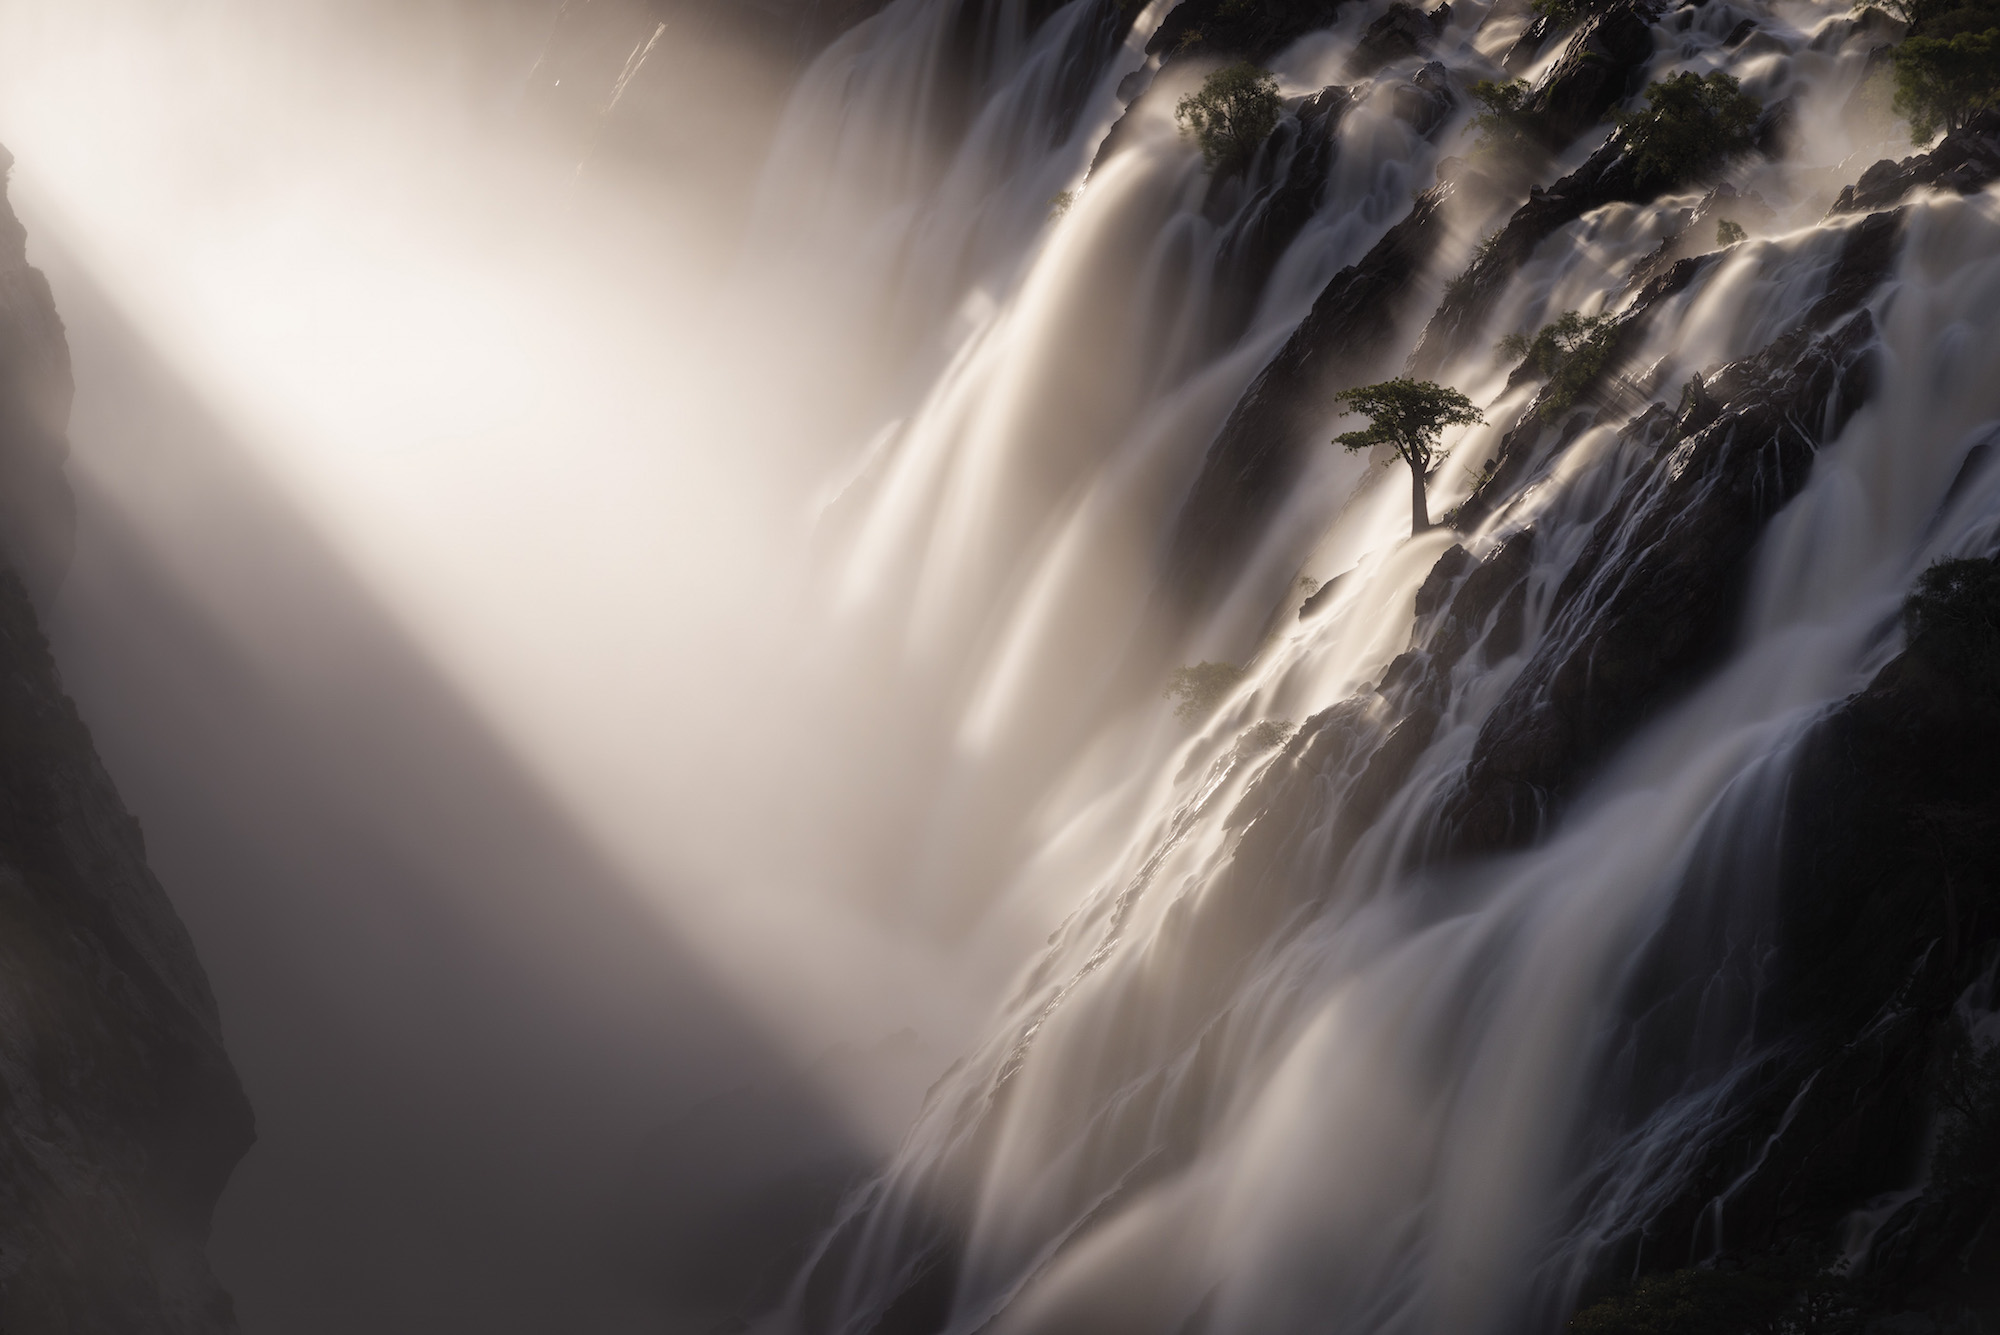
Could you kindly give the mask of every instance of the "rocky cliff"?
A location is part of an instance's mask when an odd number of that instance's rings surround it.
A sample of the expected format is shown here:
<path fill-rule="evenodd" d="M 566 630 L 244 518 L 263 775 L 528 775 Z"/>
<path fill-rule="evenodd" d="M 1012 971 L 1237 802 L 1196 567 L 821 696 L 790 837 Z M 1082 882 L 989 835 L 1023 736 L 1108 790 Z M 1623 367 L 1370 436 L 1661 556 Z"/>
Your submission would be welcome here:
<path fill-rule="evenodd" d="M 232 1304 L 210 1272 L 204 1251 L 212 1210 L 229 1174 L 253 1139 L 252 1113 L 223 1046 L 216 1004 L 187 933 L 147 864 L 140 826 L 126 811 L 58 677 L 34 604 L 51 596 L 67 562 L 73 516 L 62 469 L 72 384 L 65 335 L 45 278 L 25 260 L 25 230 L 0 195 L 0 534 L 8 559 L 0 574 L 0 1329 L 15 1335 L 235 1331 Z"/>

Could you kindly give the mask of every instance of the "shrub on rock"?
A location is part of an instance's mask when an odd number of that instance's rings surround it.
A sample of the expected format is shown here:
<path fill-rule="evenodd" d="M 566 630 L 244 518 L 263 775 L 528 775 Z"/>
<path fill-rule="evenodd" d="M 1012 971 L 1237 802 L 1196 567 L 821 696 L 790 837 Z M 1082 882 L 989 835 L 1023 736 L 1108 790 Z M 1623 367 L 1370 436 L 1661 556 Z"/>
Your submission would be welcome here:
<path fill-rule="evenodd" d="M 1282 110 L 1276 80 L 1271 74 L 1248 63 L 1236 63 L 1209 74 L 1198 91 L 1181 99 L 1176 108 L 1176 119 L 1184 136 L 1196 141 L 1210 171 L 1228 171 L 1245 167 L 1276 126 Z"/>
<path fill-rule="evenodd" d="M 1719 70 L 1702 77 L 1687 71 L 1653 84 L 1645 90 L 1646 110 L 1614 113 L 1630 161 L 1641 181 L 1665 190 L 1701 177 L 1752 146 L 1752 133 L 1763 110 L 1761 102 L 1742 92 L 1737 80 Z"/>

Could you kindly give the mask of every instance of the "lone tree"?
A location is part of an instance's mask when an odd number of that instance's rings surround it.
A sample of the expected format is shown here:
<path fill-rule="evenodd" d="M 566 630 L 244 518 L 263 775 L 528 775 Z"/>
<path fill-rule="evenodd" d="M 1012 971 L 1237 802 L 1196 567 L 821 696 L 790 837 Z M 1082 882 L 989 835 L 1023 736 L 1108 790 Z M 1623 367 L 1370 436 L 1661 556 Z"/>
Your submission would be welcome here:
<path fill-rule="evenodd" d="M 1736 79 L 1718 70 L 1701 77 L 1687 71 L 1646 87 L 1647 110 L 1614 113 L 1630 161 L 1642 182 L 1664 188 L 1680 185 L 1722 165 L 1728 158 L 1752 147 L 1754 129 L 1764 107 L 1756 98 L 1742 92 Z"/>
<path fill-rule="evenodd" d="M 1198 91 L 1182 98 L 1176 108 L 1176 119 L 1184 136 L 1194 138 L 1199 145 L 1206 165 L 1212 172 L 1245 167 L 1276 126 L 1282 109 L 1276 79 L 1270 73 L 1247 63 L 1236 63 L 1209 74 Z"/>
<path fill-rule="evenodd" d="M 1337 435 L 1335 442 L 1350 451 L 1370 449 L 1379 444 L 1388 444 L 1410 468 L 1412 477 L 1412 535 L 1429 529 L 1425 481 L 1438 459 L 1438 442 L 1444 427 L 1484 423 L 1483 414 L 1461 392 L 1432 382 L 1401 378 L 1352 389 L 1335 396 L 1343 414 L 1360 411 L 1372 419 L 1369 428 Z"/>

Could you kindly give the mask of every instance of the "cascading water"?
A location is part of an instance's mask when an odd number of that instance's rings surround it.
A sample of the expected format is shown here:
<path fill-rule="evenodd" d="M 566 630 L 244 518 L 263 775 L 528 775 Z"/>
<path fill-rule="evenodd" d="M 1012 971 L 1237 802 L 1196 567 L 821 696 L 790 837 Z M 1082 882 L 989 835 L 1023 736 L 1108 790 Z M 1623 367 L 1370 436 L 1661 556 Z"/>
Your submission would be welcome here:
<path fill-rule="evenodd" d="M 1646 14 L 1653 50 L 1623 92 L 1680 70 L 1726 70 L 1787 118 L 1786 151 L 1732 169 L 1752 238 L 1718 250 L 1700 191 L 1580 209 L 1510 275 L 1437 372 L 1486 408 L 1432 481 L 1434 508 L 1466 502 L 1464 531 L 1407 535 L 1404 478 L 1318 447 L 1217 588 L 1190 611 L 1159 583 L 1190 486 L 1225 419 L 1337 272 L 1362 262 L 1464 146 L 1465 86 L 1489 76 L 1533 16 L 1510 4 L 1453 6 L 1433 47 L 1356 81 L 1348 64 L 1377 6 L 1354 6 L 1266 58 L 1293 99 L 1348 85 L 1335 115 L 1301 104 L 1242 178 L 1211 182 L 1169 111 L 1214 63 L 1144 53 L 1165 12 L 1077 0 L 1046 15 L 948 0 L 899 0 L 825 55 L 796 98 L 766 192 L 764 247 L 823 264 L 837 243 L 855 292 L 886 293 L 904 381 L 880 386 L 858 420 L 891 421 L 839 502 L 832 619 L 903 702 L 907 745 L 922 754 L 930 852 L 899 872 L 966 921 L 1013 922 L 1024 902 L 1067 912 L 975 1048 L 936 1087 L 893 1165 L 851 1199 L 795 1290 L 789 1318 L 816 1332 L 1008 1329 L 1470 1331 L 1552 1328 L 1606 1263 L 1635 1268 L 1650 1245 L 1698 1262 L 1727 1246 L 1728 1186 L 1675 1238 L 1648 1233 L 1711 1151 L 1730 1110 L 1787 1043 L 1770 1019 L 1780 836 L 1801 739 L 1899 650 L 1899 601 L 1928 563 L 2000 541 L 2000 475 L 1963 466 L 2000 411 L 2000 387 L 1978 373 L 2000 356 L 2000 208 L 1991 196 L 1920 198 L 1895 220 L 1824 215 L 1834 191 L 1890 145 L 1848 111 L 1880 32 L 1836 4 L 1702 5 Z M 1502 744 L 1615 661 L 1591 648 L 1662 566 L 1694 559 L 1741 568 L 1748 593 L 1702 609 L 1726 625 L 1722 651 L 1637 704 L 1601 743 L 1566 740 L 1567 787 L 1521 778 L 1503 829 L 1479 814 Z M 1582 417 L 1541 402 L 1491 341 L 1570 309 L 1624 320 L 1619 370 Z M 1445 286 L 1522 201 L 1463 192 L 1388 341 L 1349 361 L 1346 385 L 1397 372 Z M 1246 657 L 1249 669 L 1194 739 L 1146 699 L 1174 661 Z M 1685 398 L 1731 362 L 1738 400 L 1782 401 L 1772 439 L 1737 473 L 1701 471 L 1750 419 L 1717 427 Z M 1741 501 L 1743 551 L 1696 545 L 1675 524 Z M 1412 75 L 1434 58 L 1461 91 L 1440 125 L 1413 113 Z M 1310 201 L 1262 266 L 1239 259 L 1288 189 Z M 1783 399 L 1781 359 L 1753 360 L 1783 336 L 1833 370 Z M 978 89 L 961 135 L 933 109 L 951 78 Z M 1583 166 L 1605 136 L 1586 131 L 1544 180 Z M 1527 73 L 1542 78 L 1565 50 L 1554 41 Z M 1854 282 L 1873 244 L 1887 271 Z"/>

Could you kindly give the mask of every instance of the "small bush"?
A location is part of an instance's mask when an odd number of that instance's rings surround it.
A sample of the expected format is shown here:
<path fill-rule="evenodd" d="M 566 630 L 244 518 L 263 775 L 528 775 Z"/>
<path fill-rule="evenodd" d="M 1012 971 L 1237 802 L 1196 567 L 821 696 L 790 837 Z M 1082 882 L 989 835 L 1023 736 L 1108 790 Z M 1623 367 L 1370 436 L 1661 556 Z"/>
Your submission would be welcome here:
<path fill-rule="evenodd" d="M 1176 108 L 1176 118 L 1183 135 L 1198 142 L 1206 166 L 1213 172 L 1245 167 L 1276 126 L 1282 109 L 1276 81 L 1273 75 L 1247 63 L 1237 63 L 1216 71 L 1206 78 L 1199 90 L 1181 99 Z"/>
<path fill-rule="evenodd" d="M 1628 156 L 1642 182 L 1665 190 L 1705 175 L 1752 145 L 1752 132 L 1762 111 L 1762 103 L 1742 92 L 1736 79 L 1717 70 L 1701 78 L 1687 71 L 1646 88 L 1646 110 L 1613 113 Z"/>
<path fill-rule="evenodd" d="M 1980 558 L 1943 560 L 1926 569 L 1905 604 L 1903 614 L 1907 641 L 1911 653 L 1980 694 L 2000 694 L 2000 562 Z"/>
<path fill-rule="evenodd" d="M 1728 219 L 1721 219 L 1717 221 L 1716 234 L 1716 243 L 1718 247 L 1728 247 L 1747 240 L 1748 236 L 1747 230 L 1737 223 Z"/>
<path fill-rule="evenodd" d="M 1297 731 L 1297 726 L 1285 720 L 1262 720 L 1245 730 L 1239 738 L 1235 749 L 1239 758 L 1247 758 L 1276 748 L 1285 744 Z"/>
<path fill-rule="evenodd" d="M 1584 1308 L 1568 1324 L 1569 1335 L 1751 1335 L 1760 1331 L 1780 1335 L 1859 1335 L 1861 1315 L 1846 1277 L 1823 1256 L 1803 1251 L 1794 1254 L 1760 1257 L 1750 1262 L 1689 1269 L 1644 1278 L 1623 1294 Z"/>
<path fill-rule="evenodd" d="M 1075 203 L 1076 191 L 1065 189 L 1050 198 L 1048 216 L 1050 221 L 1058 220 L 1066 215 Z"/>
<path fill-rule="evenodd" d="M 1234 664 L 1204 661 L 1193 666 L 1176 668 L 1170 676 L 1164 695 L 1179 700 L 1174 712 L 1177 718 L 1190 723 L 1198 723 L 1214 710 L 1244 677 L 1244 669 Z"/>
<path fill-rule="evenodd" d="M 1518 162 L 1531 157 L 1539 146 L 1539 117 L 1525 105 L 1530 88 L 1524 80 L 1504 82 L 1483 80 L 1472 85 L 1471 94 L 1483 109 L 1471 118 L 1468 126 L 1480 135 L 1470 152 L 1477 161 L 1499 163 Z"/>
<path fill-rule="evenodd" d="M 1893 59 L 1895 87 L 1892 109 L 1909 120 L 1914 143 L 1928 143 L 1940 130 L 1962 129 L 1976 112 L 2000 103 L 2000 27 L 1977 32 L 1962 32 L 1949 36 L 1923 35 L 1910 37 L 1896 49 Z"/>
<path fill-rule="evenodd" d="M 1567 411 L 1602 370 L 1609 357 L 1616 331 L 1616 321 L 1609 315 L 1583 316 L 1573 310 L 1544 326 L 1532 336 L 1520 333 L 1504 336 L 1496 346 L 1502 356 L 1518 359 L 1548 380 L 1543 396 L 1544 411 L 1551 414 Z"/>

